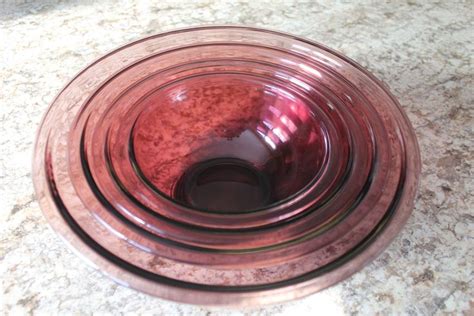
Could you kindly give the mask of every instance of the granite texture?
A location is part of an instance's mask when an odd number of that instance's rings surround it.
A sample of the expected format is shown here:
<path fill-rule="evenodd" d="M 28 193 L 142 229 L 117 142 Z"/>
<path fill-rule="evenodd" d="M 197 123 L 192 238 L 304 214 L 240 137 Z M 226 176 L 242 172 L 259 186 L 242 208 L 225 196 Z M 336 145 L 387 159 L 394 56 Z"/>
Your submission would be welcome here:
<path fill-rule="evenodd" d="M 474 73 L 472 64 L 474 53 L 474 4 L 473 0 L 436 3 L 395 1 L 391 4 L 331 2 L 255 1 L 211 1 L 159 2 L 152 4 L 147 1 L 128 2 L 108 1 L 86 2 L 36 2 L 13 5 L 24 1 L 1 0 L 0 9 L 0 143 L 0 314 L 10 315 L 35 314 L 93 314 L 227 315 L 386 314 L 430 315 L 435 314 L 474 314 L 474 216 L 473 149 Z M 211 23 L 252 25 L 276 29 L 314 39 L 342 52 L 362 64 L 388 84 L 406 111 L 416 130 L 422 154 L 423 169 L 419 194 L 414 212 L 405 228 L 387 250 L 371 264 L 347 280 L 327 290 L 295 302 L 258 309 L 240 311 L 218 310 L 178 304 L 157 299 L 118 285 L 83 263 L 46 224 L 33 194 L 30 164 L 35 133 L 42 115 L 58 90 L 84 66 L 113 48 L 146 35 L 179 27 Z"/>

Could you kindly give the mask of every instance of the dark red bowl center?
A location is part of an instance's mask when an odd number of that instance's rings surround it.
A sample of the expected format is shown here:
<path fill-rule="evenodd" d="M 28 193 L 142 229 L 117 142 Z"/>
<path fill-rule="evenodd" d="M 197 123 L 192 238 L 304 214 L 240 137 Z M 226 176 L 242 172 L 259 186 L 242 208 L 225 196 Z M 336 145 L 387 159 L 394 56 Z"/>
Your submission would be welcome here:
<path fill-rule="evenodd" d="M 320 171 L 327 153 L 325 127 L 313 109 L 314 106 L 289 89 L 258 77 L 227 73 L 197 76 L 177 82 L 151 93 L 138 106 L 144 109 L 138 118 L 133 130 L 133 149 L 137 165 L 145 180 L 157 191 L 190 207 L 216 212 L 252 211 L 286 199 L 304 188 Z"/>

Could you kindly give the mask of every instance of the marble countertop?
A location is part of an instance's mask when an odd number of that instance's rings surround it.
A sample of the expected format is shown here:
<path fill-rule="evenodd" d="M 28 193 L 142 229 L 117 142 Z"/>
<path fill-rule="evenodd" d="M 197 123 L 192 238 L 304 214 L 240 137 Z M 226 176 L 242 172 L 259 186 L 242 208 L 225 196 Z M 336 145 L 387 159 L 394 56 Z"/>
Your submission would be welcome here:
<path fill-rule="evenodd" d="M 162 1 L 151 5 L 149 1 L 125 2 L 114 1 L 54 2 L 39 1 L 14 5 L 4 0 L 0 4 L 0 137 L 0 314 L 90 314 L 147 313 L 161 315 L 246 315 L 367 314 L 373 313 L 423 315 L 454 313 L 474 314 L 474 185 L 473 181 L 474 147 L 473 117 L 474 105 L 473 65 L 474 47 L 474 1 L 458 1 L 433 4 L 413 1 L 382 4 L 372 1 L 354 4 L 341 2 L 255 1 Z M 117 46 L 150 34 L 179 27 L 211 23 L 252 25 L 271 28 L 310 38 L 342 52 L 360 63 L 389 85 L 407 113 L 417 132 L 423 162 L 421 184 L 414 212 L 403 231 L 379 258 L 347 280 L 329 289 L 298 301 L 254 310 L 217 310 L 173 303 L 148 296 L 116 284 L 88 266 L 67 248 L 46 222 L 35 199 L 31 179 L 31 160 L 35 131 L 49 103 L 62 86 L 85 65 Z"/>

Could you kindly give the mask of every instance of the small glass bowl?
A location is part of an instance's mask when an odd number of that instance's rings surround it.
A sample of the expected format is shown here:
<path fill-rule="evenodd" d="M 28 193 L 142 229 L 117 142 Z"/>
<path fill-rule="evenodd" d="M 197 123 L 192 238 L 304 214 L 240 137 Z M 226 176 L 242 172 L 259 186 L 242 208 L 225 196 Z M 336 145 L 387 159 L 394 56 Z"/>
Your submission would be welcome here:
<path fill-rule="evenodd" d="M 242 306 L 276 303 L 308 295 L 346 278 L 376 257 L 396 235 L 408 218 L 413 205 L 420 168 L 419 150 L 412 127 L 396 100 L 376 78 L 353 61 L 317 43 L 279 32 L 247 27 L 213 26 L 179 30 L 155 35 L 124 46 L 99 59 L 80 72 L 56 97 L 45 116 L 37 138 L 34 161 L 34 183 L 42 210 L 54 229 L 99 269 L 120 283 L 153 295 L 185 303 Z"/>

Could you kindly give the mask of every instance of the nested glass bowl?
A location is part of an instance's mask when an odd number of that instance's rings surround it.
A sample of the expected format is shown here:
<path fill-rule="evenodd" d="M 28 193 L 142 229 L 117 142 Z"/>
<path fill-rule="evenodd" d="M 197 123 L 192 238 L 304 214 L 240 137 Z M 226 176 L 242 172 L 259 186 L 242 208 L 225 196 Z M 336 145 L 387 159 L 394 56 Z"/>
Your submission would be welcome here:
<path fill-rule="evenodd" d="M 120 283 L 157 296 L 186 303 L 217 305 L 258 305 L 280 302 L 304 296 L 331 285 L 349 276 L 378 255 L 396 235 L 406 221 L 412 209 L 420 167 L 419 152 L 412 127 L 396 100 L 376 78 L 351 60 L 317 43 L 283 33 L 248 27 L 214 26 L 179 30 L 152 36 L 124 46 L 102 57 L 80 72 L 57 96 L 43 119 L 37 139 L 34 160 L 34 184 L 42 210 L 54 229 L 95 266 Z"/>

